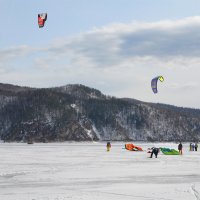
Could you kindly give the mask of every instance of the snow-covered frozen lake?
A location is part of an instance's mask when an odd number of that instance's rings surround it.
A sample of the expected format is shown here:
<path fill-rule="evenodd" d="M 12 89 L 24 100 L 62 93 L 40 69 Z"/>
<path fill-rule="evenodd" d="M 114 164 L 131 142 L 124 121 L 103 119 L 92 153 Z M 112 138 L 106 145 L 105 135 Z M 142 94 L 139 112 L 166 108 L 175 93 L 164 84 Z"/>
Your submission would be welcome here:
<path fill-rule="evenodd" d="M 149 154 L 146 151 L 142 152 L 131 152 L 124 149 L 124 143 L 112 143 L 112 147 L 110 152 L 106 152 L 106 143 L 46 143 L 29 145 L 20 143 L 0 143 L 0 200 L 66 200 L 70 199 L 77 200 L 147 200 L 200 200 L 200 152 L 190 152 L 188 143 L 183 145 L 183 156 L 168 156 L 160 153 L 157 158 L 148 158 Z M 162 144 L 143 143 L 141 144 L 135 142 L 136 145 L 141 146 L 145 150 L 149 147 L 155 146 L 162 147 L 177 148 L 177 144 L 168 143 Z"/>

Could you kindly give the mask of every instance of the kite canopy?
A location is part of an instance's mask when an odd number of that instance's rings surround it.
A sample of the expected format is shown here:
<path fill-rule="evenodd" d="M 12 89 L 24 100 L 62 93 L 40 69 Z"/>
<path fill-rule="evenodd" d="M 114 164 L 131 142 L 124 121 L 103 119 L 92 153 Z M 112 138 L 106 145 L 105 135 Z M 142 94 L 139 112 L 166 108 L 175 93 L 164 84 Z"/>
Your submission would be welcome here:
<path fill-rule="evenodd" d="M 133 144 L 125 144 L 125 148 L 130 151 L 143 151 L 141 147 L 136 146 Z"/>
<path fill-rule="evenodd" d="M 177 150 L 173 149 L 165 148 L 160 148 L 163 154 L 168 155 L 180 155 L 180 154 Z"/>
<path fill-rule="evenodd" d="M 45 27 L 44 26 L 45 22 L 47 19 L 47 13 L 40 13 L 42 14 L 38 14 L 38 22 L 39 28 Z"/>
<path fill-rule="evenodd" d="M 151 82 L 151 86 L 154 93 L 157 93 L 158 92 L 157 87 L 157 83 L 159 79 L 162 83 L 164 80 L 163 76 L 158 76 L 154 78 L 153 78 Z"/>

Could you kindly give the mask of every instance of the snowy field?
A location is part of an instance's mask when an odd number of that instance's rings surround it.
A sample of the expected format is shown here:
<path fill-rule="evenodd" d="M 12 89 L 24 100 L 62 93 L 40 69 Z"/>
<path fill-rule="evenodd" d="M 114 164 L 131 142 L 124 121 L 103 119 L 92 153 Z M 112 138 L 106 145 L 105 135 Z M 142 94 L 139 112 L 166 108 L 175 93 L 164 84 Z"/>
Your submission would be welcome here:
<path fill-rule="evenodd" d="M 183 156 L 167 156 L 160 153 L 157 158 L 147 158 L 150 156 L 146 151 L 142 152 L 131 152 L 123 149 L 125 143 L 112 143 L 112 147 L 110 152 L 106 152 L 105 143 L 59 143 L 33 144 L 31 145 L 19 143 L 0 143 L 0 200 L 66 200 L 70 199 L 77 200 L 164 200 L 200 200 L 200 152 L 189 152 L 189 144 L 183 144 Z M 151 146 L 177 148 L 177 144 L 165 143 L 167 144 L 157 144 L 147 143 L 139 144 L 135 142 L 136 145 L 143 147 L 144 150 Z"/>

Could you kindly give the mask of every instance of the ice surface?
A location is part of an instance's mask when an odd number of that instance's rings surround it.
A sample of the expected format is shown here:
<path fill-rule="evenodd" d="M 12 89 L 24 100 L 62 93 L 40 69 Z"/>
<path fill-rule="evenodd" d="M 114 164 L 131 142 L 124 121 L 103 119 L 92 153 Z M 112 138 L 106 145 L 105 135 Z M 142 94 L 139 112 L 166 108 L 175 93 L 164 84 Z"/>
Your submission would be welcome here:
<path fill-rule="evenodd" d="M 189 144 L 183 144 L 183 156 L 167 156 L 160 153 L 157 158 L 149 158 L 149 154 L 146 151 L 142 152 L 131 152 L 124 149 L 124 143 L 112 143 L 111 152 L 106 152 L 106 143 L 46 143 L 29 145 L 20 143 L 0 143 L 0 200 L 66 200 L 70 199 L 77 200 L 147 200 L 200 200 L 200 152 L 189 152 Z M 140 143 L 135 142 L 135 144 L 146 149 L 151 146 L 177 148 L 177 144 L 160 144 Z"/>

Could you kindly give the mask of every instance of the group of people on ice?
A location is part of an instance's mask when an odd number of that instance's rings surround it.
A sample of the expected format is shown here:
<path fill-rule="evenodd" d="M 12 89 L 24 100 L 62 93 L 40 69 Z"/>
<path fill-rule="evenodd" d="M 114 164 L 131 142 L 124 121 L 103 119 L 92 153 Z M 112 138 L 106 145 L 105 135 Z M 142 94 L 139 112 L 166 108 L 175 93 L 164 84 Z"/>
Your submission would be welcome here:
<path fill-rule="evenodd" d="M 190 150 L 191 151 L 197 151 L 198 147 L 198 144 L 196 143 L 190 143 L 190 148 L 189 146 Z"/>
<path fill-rule="evenodd" d="M 152 158 L 154 154 L 155 158 L 157 158 L 158 154 L 160 151 L 161 150 L 163 154 L 170 155 L 182 155 L 183 153 L 183 146 L 181 142 L 178 145 L 178 151 L 177 151 L 174 149 L 165 148 L 161 148 L 153 147 L 148 149 L 148 153 L 151 153 L 150 158 Z M 130 151 L 143 151 L 141 147 L 136 146 L 132 144 L 125 144 L 125 149 L 129 150 Z M 197 151 L 198 146 L 197 142 L 195 143 L 190 143 L 190 151 Z M 107 151 L 110 151 L 111 147 L 111 143 L 109 142 L 107 142 L 106 148 L 107 146 Z"/>

